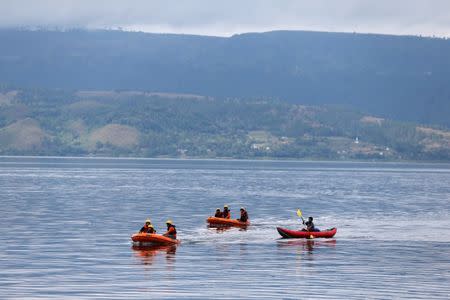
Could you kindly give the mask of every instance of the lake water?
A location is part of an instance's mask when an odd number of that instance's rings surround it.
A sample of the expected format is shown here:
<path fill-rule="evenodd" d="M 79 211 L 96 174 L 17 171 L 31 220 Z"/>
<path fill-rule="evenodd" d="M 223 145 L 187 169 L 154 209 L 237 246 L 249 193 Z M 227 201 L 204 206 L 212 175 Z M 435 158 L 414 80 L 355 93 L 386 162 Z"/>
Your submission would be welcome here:
<path fill-rule="evenodd" d="M 395 298 L 450 299 L 450 166 L 443 164 L 406 164 L 208 160 L 86 159 L 73 158 L 20 158 L 2 157 L 0 164 L 0 299 L 44 298 L 53 299 L 223 299 L 318 299 L 390 299 Z M 148 216 L 162 233 L 167 217 L 174 220 L 182 243 L 176 248 L 141 248 L 131 246 L 130 235 L 139 229 Z M 301 227 L 295 211 L 300 207 L 306 216 L 314 216 L 318 228 L 338 227 L 335 239 L 297 240 L 280 240 L 275 226 L 295 229 Z M 215 209 L 227 203 L 235 218 L 241 205 L 247 207 L 252 224 L 246 231 L 235 229 L 220 231 L 206 228 L 205 220 Z"/>

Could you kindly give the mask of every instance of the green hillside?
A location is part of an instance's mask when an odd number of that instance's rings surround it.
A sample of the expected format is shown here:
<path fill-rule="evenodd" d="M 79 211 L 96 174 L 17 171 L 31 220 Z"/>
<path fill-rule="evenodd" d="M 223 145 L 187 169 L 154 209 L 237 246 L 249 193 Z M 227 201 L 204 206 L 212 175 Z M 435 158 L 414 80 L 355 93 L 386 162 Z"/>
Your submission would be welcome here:
<path fill-rule="evenodd" d="M 282 31 L 236 35 L 229 38 L 113 31 L 34 31 L 3 29 L 0 33 L 0 82 L 21 87 L 103 90 L 117 89 L 182 93 L 209 95 L 219 98 L 234 97 L 244 99 L 251 97 L 260 97 L 280 99 L 296 104 L 319 106 L 324 105 L 337 105 L 351 107 L 363 112 L 391 119 L 428 124 L 439 124 L 450 127 L 450 40 L 409 36 L 291 31 Z"/>
<path fill-rule="evenodd" d="M 365 159 L 388 160 L 435 160 L 450 161 L 450 132 L 444 128 L 426 126 L 410 123 L 403 123 L 332 106 L 308 106 L 261 98 L 217 98 L 185 94 L 170 94 L 129 91 L 76 91 L 4 88 L 0 92 L 0 155 L 74 155 L 164 157 L 217 157 L 256 158 L 260 157 L 310 159 Z"/>

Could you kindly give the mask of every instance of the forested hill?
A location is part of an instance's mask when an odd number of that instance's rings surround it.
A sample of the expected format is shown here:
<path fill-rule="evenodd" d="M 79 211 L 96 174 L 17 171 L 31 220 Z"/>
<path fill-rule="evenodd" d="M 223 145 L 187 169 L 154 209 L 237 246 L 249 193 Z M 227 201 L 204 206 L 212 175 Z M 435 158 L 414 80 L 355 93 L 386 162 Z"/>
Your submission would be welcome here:
<path fill-rule="evenodd" d="M 416 124 L 399 122 L 357 112 L 325 106 L 309 106 L 292 104 L 275 100 L 257 98 L 223 99 L 195 95 L 148 93 L 136 91 L 75 91 L 32 89 L 13 90 L 0 88 L 0 155 L 127 156 L 152 157 L 209 157 L 255 158 L 259 157 L 309 159 L 344 159 L 450 161 L 450 131 Z"/>
<path fill-rule="evenodd" d="M 421 37 L 287 31 L 243 34 L 226 38 L 184 35 L 176 35 L 113 31 L 88 31 L 78 30 L 62 32 L 40 31 L 0 30 L 0 83 L 19 86 L 36 87 L 102 90 L 118 89 L 197 94 L 226 97 L 268 97 L 306 105 L 339 104 L 384 117 L 393 119 L 450 126 L 450 40 Z"/>

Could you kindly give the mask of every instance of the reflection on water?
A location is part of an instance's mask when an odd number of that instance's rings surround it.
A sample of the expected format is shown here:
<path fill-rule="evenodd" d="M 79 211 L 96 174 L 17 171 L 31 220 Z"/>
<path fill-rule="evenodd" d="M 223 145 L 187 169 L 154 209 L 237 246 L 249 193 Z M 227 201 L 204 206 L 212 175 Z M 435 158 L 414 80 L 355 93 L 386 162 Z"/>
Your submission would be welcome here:
<path fill-rule="evenodd" d="M 329 248 L 334 251 L 336 246 L 336 239 L 320 239 L 322 240 L 314 239 L 293 239 L 285 240 L 283 239 L 278 241 L 277 246 L 279 250 L 288 251 L 291 253 L 295 253 L 296 257 L 297 265 L 301 263 L 301 260 L 311 261 L 315 259 L 314 254 L 320 252 L 320 256 L 328 259 L 332 254 L 330 251 L 326 252 L 328 247 Z"/>
<path fill-rule="evenodd" d="M 236 227 L 228 225 L 212 224 L 208 224 L 207 227 L 210 231 L 213 231 L 218 233 L 222 233 L 227 231 L 234 230 L 243 231 L 241 232 L 247 231 L 247 228 L 249 227 Z"/>
<path fill-rule="evenodd" d="M 303 251 L 309 253 L 307 254 L 312 254 L 315 249 L 326 247 L 333 247 L 333 249 L 336 245 L 337 241 L 336 239 L 320 239 L 322 240 L 314 239 L 291 239 L 287 240 L 279 240 L 277 244 L 278 248 L 282 249 L 288 247 L 296 247 L 303 250 Z"/>
<path fill-rule="evenodd" d="M 177 246 L 175 245 L 166 246 L 162 245 L 147 245 L 149 246 L 135 245 L 133 244 L 131 248 L 133 251 L 136 258 L 144 265 L 152 265 L 157 257 L 158 256 L 164 256 L 168 267 L 173 265 L 175 262 L 175 257 Z"/>

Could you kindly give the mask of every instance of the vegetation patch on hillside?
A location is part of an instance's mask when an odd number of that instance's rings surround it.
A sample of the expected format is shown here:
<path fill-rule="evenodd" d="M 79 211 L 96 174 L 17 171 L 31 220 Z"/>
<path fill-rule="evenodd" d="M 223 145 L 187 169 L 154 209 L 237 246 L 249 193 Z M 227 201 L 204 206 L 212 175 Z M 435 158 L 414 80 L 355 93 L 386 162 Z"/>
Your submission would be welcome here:
<path fill-rule="evenodd" d="M 91 149 L 100 148 L 104 145 L 113 145 L 111 146 L 127 149 L 131 149 L 138 144 L 139 140 L 139 134 L 138 130 L 132 127 L 124 125 L 114 124 L 110 124 L 94 130 L 89 137 L 89 148 Z"/>
<path fill-rule="evenodd" d="M 26 119 L 20 120 L 13 123 L 0 129 L 0 147 L 4 149 L 16 150 L 21 151 L 34 151 L 38 149 L 42 148 L 45 139 L 49 137 L 40 127 L 38 121 L 28 118 Z"/>
<path fill-rule="evenodd" d="M 291 104 L 277 100 L 264 98 L 220 98 L 134 91 L 86 91 L 82 92 L 59 90 L 24 89 L 18 91 L 0 106 L 0 154 L 7 155 L 17 154 L 36 155 L 81 155 L 159 157 L 192 157 L 215 158 L 219 157 L 347 160 L 351 159 L 390 160 L 431 160 L 450 161 L 450 131 L 444 127 L 432 127 L 419 124 L 399 122 L 333 106 L 311 106 Z M 9 90 L 1 90 L 2 95 L 11 95 Z"/>

